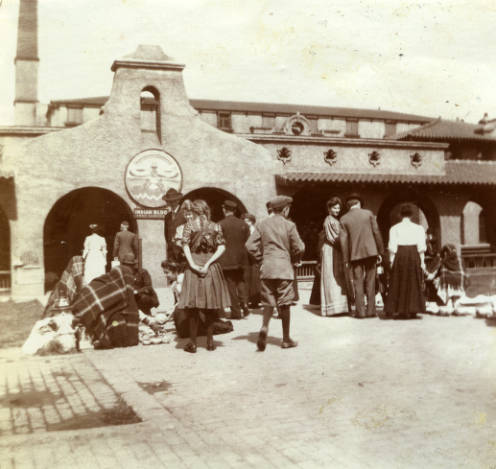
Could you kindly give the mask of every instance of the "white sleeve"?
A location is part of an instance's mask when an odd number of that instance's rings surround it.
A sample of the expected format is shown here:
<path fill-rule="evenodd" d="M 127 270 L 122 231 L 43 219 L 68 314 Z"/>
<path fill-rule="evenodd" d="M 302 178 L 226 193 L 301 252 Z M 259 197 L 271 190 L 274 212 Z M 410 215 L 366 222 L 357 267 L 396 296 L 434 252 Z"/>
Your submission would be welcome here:
<path fill-rule="evenodd" d="M 389 238 L 388 249 L 390 252 L 395 253 L 397 252 L 398 242 L 398 233 L 396 227 L 397 226 L 392 226 L 389 233 Z"/>
<path fill-rule="evenodd" d="M 419 253 L 427 251 L 426 250 L 426 233 L 423 227 L 419 225 L 418 234 L 417 245 L 417 249 Z"/>

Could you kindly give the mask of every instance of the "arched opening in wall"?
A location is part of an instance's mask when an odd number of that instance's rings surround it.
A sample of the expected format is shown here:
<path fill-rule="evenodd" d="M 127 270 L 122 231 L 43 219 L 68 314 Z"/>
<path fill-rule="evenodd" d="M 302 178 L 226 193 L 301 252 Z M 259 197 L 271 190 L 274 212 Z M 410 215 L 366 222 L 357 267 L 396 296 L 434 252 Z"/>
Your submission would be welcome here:
<path fill-rule="evenodd" d="M 207 187 L 192 190 L 184 196 L 183 200 L 188 199 L 192 201 L 196 199 L 202 199 L 206 201 L 210 208 L 212 221 L 217 222 L 223 218 L 222 205 L 225 200 L 231 200 L 237 203 L 238 209 L 236 215 L 239 216 L 247 211 L 243 203 L 235 196 L 231 193 L 222 189 Z"/>
<path fill-rule="evenodd" d="M 434 248 L 440 249 L 440 218 L 436 207 L 430 198 L 419 192 L 409 189 L 401 189 L 391 193 L 382 203 L 377 215 L 378 224 L 386 247 L 389 239 L 389 231 L 392 226 L 402 220 L 399 213 L 401 204 L 408 202 L 414 205 L 417 209 L 413 217 L 412 221 L 421 225 L 427 230 L 431 232 L 434 238 Z"/>
<path fill-rule="evenodd" d="M 11 273 L 10 230 L 9 221 L 3 210 L 0 207 L 0 294 L 11 290 Z"/>
<path fill-rule="evenodd" d="M 462 211 L 461 236 L 462 244 L 465 246 L 475 246 L 488 243 L 486 213 L 487 213 L 479 203 L 471 200 L 466 203 Z"/>
<path fill-rule="evenodd" d="M 45 290 L 49 290 L 60 276 L 72 256 L 81 255 L 85 238 L 89 234 L 89 225 L 95 223 L 99 225 L 100 230 L 99 234 L 105 238 L 107 245 L 107 262 L 109 267 L 112 256 L 112 251 L 115 234 L 119 231 L 121 222 L 127 220 L 130 224 L 130 230 L 137 233 L 137 225 L 131 210 L 125 201 L 119 196 L 109 190 L 95 187 L 87 187 L 72 191 L 60 198 L 53 206 L 45 219 L 43 237 L 44 248 Z"/>
<path fill-rule="evenodd" d="M 141 128 L 142 144 L 147 147 L 153 147 L 161 144 L 160 104 L 160 95 L 157 89 L 151 86 L 147 86 L 141 91 L 140 98 L 141 123 L 140 128 Z"/>
<path fill-rule="evenodd" d="M 328 214 L 326 202 L 334 195 L 340 196 L 342 191 L 338 191 L 334 192 L 324 185 L 319 185 L 314 187 L 308 186 L 300 189 L 294 195 L 289 217 L 294 221 L 298 229 L 300 236 L 305 244 L 305 251 L 303 260 L 317 260 L 319 256 L 318 249 L 318 237 L 323 225 L 324 220 Z M 343 204 L 345 199 L 342 199 Z"/>

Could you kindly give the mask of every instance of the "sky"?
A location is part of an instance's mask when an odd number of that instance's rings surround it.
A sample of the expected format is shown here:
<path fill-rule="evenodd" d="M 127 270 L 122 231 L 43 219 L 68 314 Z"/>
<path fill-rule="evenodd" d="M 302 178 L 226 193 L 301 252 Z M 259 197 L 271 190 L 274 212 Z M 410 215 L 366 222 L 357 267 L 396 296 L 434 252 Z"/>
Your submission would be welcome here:
<path fill-rule="evenodd" d="M 485 112 L 496 118 L 496 38 L 494 32 L 496 21 L 496 2 L 492 0 L 435 0 L 423 2 L 391 0 L 39 0 L 39 100 L 45 104 L 54 99 L 66 99 L 109 95 L 113 76 L 110 68 L 113 61 L 135 50 L 138 44 L 159 44 L 166 54 L 185 64 L 184 78 L 189 98 L 317 105 L 390 110 L 428 116 L 477 122 Z M 19 0 L 0 0 L 0 125 L 11 125 L 13 118 L 14 74 Z"/>

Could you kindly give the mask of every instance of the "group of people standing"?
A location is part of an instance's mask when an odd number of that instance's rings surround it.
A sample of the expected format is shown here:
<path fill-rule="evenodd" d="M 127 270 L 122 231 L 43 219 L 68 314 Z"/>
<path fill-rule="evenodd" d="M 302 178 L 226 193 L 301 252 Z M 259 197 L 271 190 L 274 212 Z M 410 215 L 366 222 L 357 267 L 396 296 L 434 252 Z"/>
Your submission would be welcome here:
<path fill-rule="evenodd" d="M 441 255 L 429 256 L 435 261 L 426 266 L 425 255 L 427 249 L 426 232 L 422 226 L 413 222 L 414 206 L 408 202 L 400 206 L 401 221 L 391 227 L 389 233 L 389 240 L 386 252 L 376 219 L 372 212 L 362 207 L 362 200 L 358 194 L 351 194 L 346 200 L 346 213 L 340 217 L 343 207 L 341 199 L 332 196 L 327 203 L 328 215 L 324 220 L 320 243 L 319 281 L 321 315 L 326 316 L 351 312 L 354 303 L 356 318 L 376 317 L 376 293 L 380 292 L 383 296 L 384 308 L 380 317 L 384 319 L 401 318 L 405 319 L 416 318 L 417 314 L 426 312 L 426 300 L 441 302 L 462 294 L 463 273 L 454 246 L 448 245 L 443 248 Z M 425 286 L 432 285 L 430 290 Z"/>
<path fill-rule="evenodd" d="M 213 338 L 213 323 L 219 312 L 229 308 L 233 317 L 246 317 L 249 313 L 248 303 L 250 286 L 259 285 L 259 292 L 253 293 L 260 296 L 263 308 L 263 322 L 257 343 L 259 351 L 265 350 L 269 322 L 276 307 L 281 320 L 283 332 L 282 348 L 292 348 L 298 344 L 290 338 L 290 306 L 294 299 L 294 263 L 299 262 L 305 247 L 299 236 L 295 224 L 287 219 L 292 198 L 279 196 L 268 202 L 269 216 L 256 225 L 254 216 L 248 214 L 243 217 L 244 221 L 234 215 L 238 206 L 233 200 L 226 200 L 222 206 L 224 217 L 218 224 L 210 220 L 210 209 L 205 200 L 185 201 L 179 206 L 182 195 L 171 188 L 164 197 L 171 210 L 165 218 L 165 234 L 169 267 L 182 265 L 184 276 L 177 307 L 186 311 L 189 318 L 190 340 L 183 350 L 194 354 L 197 349 L 197 333 L 199 321 L 203 320 L 206 326 L 207 350 L 211 351 L 215 349 Z"/>

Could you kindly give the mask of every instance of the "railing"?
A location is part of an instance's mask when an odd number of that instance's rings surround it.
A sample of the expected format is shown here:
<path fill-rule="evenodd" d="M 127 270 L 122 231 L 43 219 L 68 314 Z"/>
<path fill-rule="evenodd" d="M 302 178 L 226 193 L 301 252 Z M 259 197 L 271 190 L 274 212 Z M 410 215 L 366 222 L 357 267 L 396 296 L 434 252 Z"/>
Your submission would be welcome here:
<path fill-rule="evenodd" d="M 313 279 L 314 277 L 314 272 L 315 266 L 317 263 L 317 261 L 303 261 L 301 265 L 302 266 L 297 267 L 296 270 L 296 276 L 298 280 L 306 280 Z"/>
<path fill-rule="evenodd" d="M 7 271 L 0 271 L 0 292 L 10 291 L 11 287 L 11 274 L 10 270 L 5 270 Z"/>
<path fill-rule="evenodd" d="M 496 267 L 496 253 L 482 253 L 478 254 L 472 253 L 474 254 L 462 254 L 463 265 L 465 269 L 490 269 Z"/>

